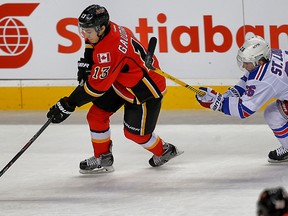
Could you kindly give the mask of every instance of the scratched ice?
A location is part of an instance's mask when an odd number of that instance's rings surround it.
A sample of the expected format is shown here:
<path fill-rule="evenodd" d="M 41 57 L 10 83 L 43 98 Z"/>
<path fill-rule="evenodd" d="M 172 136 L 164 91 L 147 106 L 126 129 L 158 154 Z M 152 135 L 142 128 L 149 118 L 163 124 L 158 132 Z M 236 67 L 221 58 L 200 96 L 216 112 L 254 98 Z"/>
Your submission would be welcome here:
<path fill-rule="evenodd" d="M 19 215 L 64 216 L 69 215 L 150 216 L 172 216 L 185 215 L 201 216 L 205 215 L 220 216 L 226 215 L 245 216 L 256 215 L 256 201 L 260 192 L 266 187 L 287 186 L 288 178 L 287 165 L 270 165 L 267 161 L 268 152 L 278 147 L 277 141 L 266 124 L 159 124 L 155 130 L 160 136 L 184 150 L 184 154 L 170 161 L 162 167 L 156 168 L 149 167 L 148 160 L 152 155 L 141 147 L 127 140 L 122 133 L 124 127 L 120 124 L 112 124 L 111 128 L 114 145 L 113 151 L 115 159 L 114 167 L 116 172 L 108 174 L 87 176 L 78 173 L 79 161 L 92 156 L 92 148 L 87 123 L 79 124 L 70 124 L 50 125 L 30 147 L 10 168 L 0 179 L 0 215 L 10 216 Z M 2 169 L 33 135 L 40 128 L 42 124 L 1 124 L 0 129 L 0 168 Z"/>

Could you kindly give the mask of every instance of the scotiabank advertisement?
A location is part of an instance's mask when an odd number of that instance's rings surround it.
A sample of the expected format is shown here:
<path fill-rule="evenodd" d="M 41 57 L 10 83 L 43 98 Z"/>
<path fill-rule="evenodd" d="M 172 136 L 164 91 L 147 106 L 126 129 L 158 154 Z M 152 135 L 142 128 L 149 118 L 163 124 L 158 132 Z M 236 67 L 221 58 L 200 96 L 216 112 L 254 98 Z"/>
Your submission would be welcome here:
<path fill-rule="evenodd" d="M 75 80 L 77 75 L 77 60 L 83 56 L 84 46 L 83 39 L 78 35 L 77 18 L 86 7 L 92 4 L 99 4 L 106 7 L 110 15 L 111 21 L 130 28 L 138 39 L 146 46 L 150 37 L 157 37 L 158 41 L 155 52 L 160 62 L 161 69 L 180 79 L 188 80 L 215 79 L 226 80 L 239 78 L 242 74 L 237 67 L 236 58 L 237 51 L 245 39 L 255 34 L 262 36 L 270 43 L 272 48 L 279 48 L 288 49 L 288 42 L 287 38 L 288 30 L 287 16 L 288 0 L 273 1 L 269 0 L 234 0 L 230 1 L 224 0 L 203 0 L 199 1 L 189 0 L 156 0 L 135 1 L 129 0 L 114 1 L 66 0 L 32 0 L 28 1 L 2 0 L 0 7 L 0 80 L 10 79 L 15 80 L 68 80 Z"/>

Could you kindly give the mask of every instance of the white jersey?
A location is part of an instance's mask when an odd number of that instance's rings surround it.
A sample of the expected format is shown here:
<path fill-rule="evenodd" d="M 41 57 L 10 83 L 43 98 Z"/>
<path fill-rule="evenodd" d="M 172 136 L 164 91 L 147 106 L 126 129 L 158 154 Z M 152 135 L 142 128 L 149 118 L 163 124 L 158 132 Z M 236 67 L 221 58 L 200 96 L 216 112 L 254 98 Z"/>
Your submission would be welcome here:
<path fill-rule="evenodd" d="M 239 92 L 242 96 L 240 98 L 236 97 L 228 97 L 224 99 L 223 103 L 222 110 L 225 114 L 234 116 L 244 118 L 249 116 L 255 112 L 268 101 L 273 98 L 281 100 L 288 100 L 288 51 L 277 49 L 272 49 L 272 53 L 271 60 L 265 64 L 261 66 L 256 67 L 253 71 L 249 72 L 247 71 L 245 75 L 241 79 L 235 87 Z"/>

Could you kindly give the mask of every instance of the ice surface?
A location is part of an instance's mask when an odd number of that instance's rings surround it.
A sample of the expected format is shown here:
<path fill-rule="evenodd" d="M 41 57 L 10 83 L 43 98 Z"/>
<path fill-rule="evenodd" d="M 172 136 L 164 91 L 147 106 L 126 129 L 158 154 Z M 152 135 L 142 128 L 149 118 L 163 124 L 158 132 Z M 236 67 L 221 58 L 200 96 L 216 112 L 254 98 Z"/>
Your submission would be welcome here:
<path fill-rule="evenodd" d="M 86 124 L 59 125 L 50 125 L 30 147 L 10 168 L 0 179 L 0 215 L 10 216 L 14 215 L 31 216 L 97 215 L 110 216 L 184 216 L 188 215 L 199 216 L 205 215 L 214 216 L 247 216 L 256 215 L 256 202 L 261 191 L 266 187 L 287 186 L 288 179 L 287 164 L 277 165 L 272 165 L 267 162 L 267 155 L 269 151 L 279 147 L 278 142 L 268 127 L 264 124 L 234 125 L 194 125 L 188 124 L 166 125 L 158 125 L 155 132 L 165 140 L 172 143 L 185 152 L 180 156 L 170 161 L 161 168 L 151 168 L 148 163 L 151 153 L 124 138 L 122 125 L 116 124 L 111 126 L 114 145 L 113 152 L 115 160 L 113 173 L 89 176 L 78 174 L 78 167 L 81 160 L 92 156 L 89 130 Z M 2 169 L 42 126 L 38 124 L 22 125 L 0 125 L 0 168 Z"/>

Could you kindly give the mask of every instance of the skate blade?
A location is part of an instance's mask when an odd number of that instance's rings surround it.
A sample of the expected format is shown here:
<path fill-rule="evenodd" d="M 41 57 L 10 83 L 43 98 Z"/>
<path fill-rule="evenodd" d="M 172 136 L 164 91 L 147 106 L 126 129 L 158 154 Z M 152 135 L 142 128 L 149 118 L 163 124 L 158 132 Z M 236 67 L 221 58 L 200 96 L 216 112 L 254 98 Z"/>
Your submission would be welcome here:
<path fill-rule="evenodd" d="M 180 150 L 177 149 L 177 155 L 176 153 L 175 157 L 180 155 L 184 153 L 184 151 Z"/>
<path fill-rule="evenodd" d="M 273 164 L 277 164 L 286 163 L 288 162 L 288 159 L 283 160 L 279 161 L 280 160 L 275 160 L 268 158 L 268 162 Z"/>
<path fill-rule="evenodd" d="M 176 153 L 173 158 L 178 156 L 184 153 L 184 151 L 180 150 L 179 149 L 175 147 L 176 151 Z"/>
<path fill-rule="evenodd" d="M 105 173 L 109 173 L 114 171 L 114 167 L 112 166 L 108 166 L 110 167 L 103 167 L 91 170 L 81 170 L 80 168 L 79 173 L 84 174 L 98 174 Z"/>
<path fill-rule="evenodd" d="M 173 159 L 178 156 L 184 153 L 185 152 L 177 149 L 177 153 L 169 160 Z"/>

